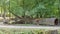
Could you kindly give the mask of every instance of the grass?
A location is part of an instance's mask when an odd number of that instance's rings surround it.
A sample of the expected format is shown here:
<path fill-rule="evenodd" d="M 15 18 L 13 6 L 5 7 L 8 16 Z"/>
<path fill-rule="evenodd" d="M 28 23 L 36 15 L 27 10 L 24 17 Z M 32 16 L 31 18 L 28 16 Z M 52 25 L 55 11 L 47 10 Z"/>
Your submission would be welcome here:
<path fill-rule="evenodd" d="M 40 29 L 36 28 L 38 29 L 34 28 L 28 28 L 30 29 L 26 28 L 0 28 L 0 34 L 45 34 L 46 31 L 50 31 L 46 29 Z M 60 34 L 59 31 L 60 33 L 60 30 L 58 30 L 58 32 Z"/>
<path fill-rule="evenodd" d="M 11 28 L 13 29 L 7 28 L 0 28 L 0 34 L 38 34 L 36 33 L 40 30 L 38 29 L 24 29 L 26 28 L 19 29 Z M 41 29 L 41 31 L 42 31 L 42 30 Z"/>

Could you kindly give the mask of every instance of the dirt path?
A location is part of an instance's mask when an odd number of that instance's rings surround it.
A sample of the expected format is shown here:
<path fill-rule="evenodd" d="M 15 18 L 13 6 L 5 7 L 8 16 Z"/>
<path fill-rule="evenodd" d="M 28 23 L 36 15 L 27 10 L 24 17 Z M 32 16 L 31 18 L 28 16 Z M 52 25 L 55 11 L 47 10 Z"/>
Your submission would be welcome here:
<path fill-rule="evenodd" d="M 10 25 L 0 25 L 0 28 L 35 28 L 46 29 L 60 29 L 60 27 L 58 26 L 22 26 Z"/>

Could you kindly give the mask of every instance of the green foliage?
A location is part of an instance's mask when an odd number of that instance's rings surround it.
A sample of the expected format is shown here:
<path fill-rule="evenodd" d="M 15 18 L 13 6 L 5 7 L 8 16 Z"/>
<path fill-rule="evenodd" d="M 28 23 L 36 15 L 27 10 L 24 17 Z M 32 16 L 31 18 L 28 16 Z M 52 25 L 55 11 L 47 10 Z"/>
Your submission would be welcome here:
<path fill-rule="evenodd" d="M 36 18 L 34 17 L 39 18 L 49 18 L 53 17 L 57 18 L 60 17 L 59 15 L 60 9 L 59 11 L 60 8 L 58 7 L 59 5 L 59 0 L 8 0 L 10 1 L 6 0 L 0 0 L 0 7 L 1 5 L 3 9 L 4 7 L 6 11 L 9 10 L 11 11 L 8 11 L 18 16 L 27 16 L 25 15 L 33 17 Z M 59 8 L 59 9 L 58 10 L 58 8 Z"/>
<path fill-rule="evenodd" d="M 26 13 L 24 15 L 36 17 L 40 18 L 38 17 L 42 18 L 49 17 L 58 17 L 58 0 L 20 0 L 19 2 L 19 0 L 12 2 L 12 0 L 10 1 L 12 8 L 11 9 L 16 12 L 14 12 L 14 13 L 20 16 L 21 15 L 24 13 Z"/>

